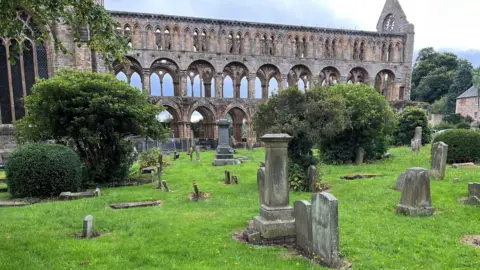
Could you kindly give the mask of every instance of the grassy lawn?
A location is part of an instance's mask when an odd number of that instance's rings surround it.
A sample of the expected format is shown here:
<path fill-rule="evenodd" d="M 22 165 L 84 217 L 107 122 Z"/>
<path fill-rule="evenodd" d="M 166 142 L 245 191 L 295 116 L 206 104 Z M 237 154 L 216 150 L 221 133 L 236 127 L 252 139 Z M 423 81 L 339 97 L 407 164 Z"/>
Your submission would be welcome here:
<path fill-rule="evenodd" d="M 257 247 L 239 243 L 232 239 L 232 233 L 242 230 L 252 217 L 259 214 L 259 204 L 256 180 L 256 172 L 260 161 L 264 160 L 264 151 L 256 150 L 248 163 L 237 166 L 211 167 L 214 152 L 202 153 L 202 163 L 190 162 L 183 152 L 181 158 L 168 168 L 164 176 L 173 192 L 167 193 L 152 188 L 153 184 L 142 186 L 102 190 L 102 197 L 75 201 L 43 203 L 21 208 L 0 208 L 1 225 L 0 230 L 0 269 L 62 269 L 79 268 L 104 269 L 321 269 L 303 258 L 290 254 L 286 249 L 278 247 Z M 425 218 L 413 218 L 396 215 L 393 210 L 400 199 L 400 192 L 393 190 L 398 174 L 410 167 L 420 167 L 429 168 L 429 147 L 423 147 L 421 153 L 415 154 L 407 148 L 391 149 L 393 157 L 387 161 L 360 166 L 323 166 L 325 180 L 334 187 L 330 192 L 339 200 L 340 252 L 351 263 L 354 269 L 476 269 L 480 263 L 480 250 L 460 243 L 461 236 L 480 234 L 480 207 L 465 206 L 457 201 L 467 194 L 468 181 L 478 181 L 478 171 L 465 169 L 447 169 L 447 176 L 445 181 L 432 181 L 431 187 L 433 204 L 437 211 L 434 216 Z M 108 203 L 162 199 L 163 203 L 160 207 L 114 210 L 108 207 Z M 82 231 L 82 219 L 89 214 L 94 215 L 94 229 L 105 234 L 98 238 L 89 240 L 74 239 L 73 235 Z M 192 191 L 191 180 L 196 180 L 201 191 L 213 193 L 211 200 L 194 203 L 187 200 L 187 195 Z M 340 180 L 341 175 L 358 172 L 371 173 L 384 173 L 385 177 L 352 181 Z M 239 186 L 226 186 L 218 183 L 223 177 L 226 168 L 239 177 Z M 310 200 L 310 193 L 291 193 L 290 203 L 300 199 Z M 460 178 L 461 183 L 453 183 L 452 178 Z M 6 195 L 0 193 L 0 199 L 5 199 Z"/>

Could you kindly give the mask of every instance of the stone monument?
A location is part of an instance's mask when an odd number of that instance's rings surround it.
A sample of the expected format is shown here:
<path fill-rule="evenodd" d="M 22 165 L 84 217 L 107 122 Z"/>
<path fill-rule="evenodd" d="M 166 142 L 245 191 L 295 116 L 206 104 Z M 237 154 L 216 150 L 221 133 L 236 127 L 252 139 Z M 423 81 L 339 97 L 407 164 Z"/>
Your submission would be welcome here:
<path fill-rule="evenodd" d="M 468 198 L 465 202 L 465 204 L 472 205 L 480 205 L 480 183 L 469 183 L 468 186 L 469 197 Z"/>
<path fill-rule="evenodd" d="M 430 173 L 432 178 L 442 180 L 444 179 L 445 175 L 446 166 L 448 150 L 448 145 L 442 142 L 437 142 L 432 145 L 431 156 L 431 168 Z"/>
<path fill-rule="evenodd" d="M 323 192 L 312 195 L 312 199 L 311 213 L 312 221 L 312 241 L 311 241 L 314 254 L 318 257 L 317 260 L 318 262 L 332 267 L 336 267 L 340 263 L 339 242 L 338 206 L 338 200 L 331 194 L 326 192 Z"/>
<path fill-rule="evenodd" d="M 219 143 L 218 141 L 218 146 L 216 150 L 216 155 L 213 164 L 215 166 L 235 165 L 240 164 L 240 161 L 234 159 L 233 156 L 234 152 L 229 143 L 229 126 L 230 124 L 227 119 L 217 120 Z"/>
<path fill-rule="evenodd" d="M 295 220 L 293 216 L 293 208 L 289 206 L 289 186 L 287 165 L 288 159 L 288 144 L 292 137 L 287 134 L 267 134 L 260 138 L 264 142 L 266 151 L 266 160 L 263 198 L 260 200 L 264 202 L 260 207 L 260 216 L 254 217 L 253 224 L 254 229 L 260 232 L 262 238 L 270 240 L 295 236 Z M 263 191 L 259 191 L 261 195 Z"/>
<path fill-rule="evenodd" d="M 93 216 L 91 215 L 89 215 L 85 217 L 83 223 L 83 230 L 82 237 L 87 238 L 91 238 L 93 235 Z"/>
<path fill-rule="evenodd" d="M 317 170 L 315 166 L 313 165 L 312 165 L 308 167 L 308 172 L 307 172 L 309 184 L 310 192 L 316 192 L 317 188 Z"/>
<path fill-rule="evenodd" d="M 411 168 L 406 170 L 404 187 L 403 188 L 400 203 L 396 207 L 396 212 L 399 213 L 411 216 L 430 216 L 434 214 L 434 207 L 432 207 L 430 191 L 430 178 L 429 171 L 423 168 Z"/>
<path fill-rule="evenodd" d="M 411 147 L 413 152 L 419 152 L 422 144 L 422 127 L 418 126 L 415 128 L 415 132 L 414 137 L 411 141 Z"/>

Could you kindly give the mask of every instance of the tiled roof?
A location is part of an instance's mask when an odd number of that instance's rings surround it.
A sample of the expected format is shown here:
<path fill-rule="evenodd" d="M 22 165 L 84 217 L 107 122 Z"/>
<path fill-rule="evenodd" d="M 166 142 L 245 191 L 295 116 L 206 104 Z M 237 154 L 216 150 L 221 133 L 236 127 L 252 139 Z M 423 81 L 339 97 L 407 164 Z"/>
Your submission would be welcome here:
<path fill-rule="evenodd" d="M 478 95 L 478 88 L 477 88 L 474 86 L 472 86 L 472 87 L 463 93 L 459 96 L 458 95 L 457 99 L 464 98 L 477 97 Z"/>

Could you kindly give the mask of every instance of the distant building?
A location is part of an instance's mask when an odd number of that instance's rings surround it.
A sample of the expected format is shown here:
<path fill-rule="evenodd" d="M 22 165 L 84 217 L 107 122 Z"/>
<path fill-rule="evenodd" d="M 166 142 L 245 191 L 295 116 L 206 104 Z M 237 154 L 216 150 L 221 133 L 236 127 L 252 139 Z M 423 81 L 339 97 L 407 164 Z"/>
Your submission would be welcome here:
<path fill-rule="evenodd" d="M 472 117 L 473 119 L 477 121 L 479 120 L 478 115 L 479 108 L 478 97 L 478 88 L 474 86 L 473 86 L 456 98 L 456 113 L 461 115 L 465 117 L 468 116 Z"/>

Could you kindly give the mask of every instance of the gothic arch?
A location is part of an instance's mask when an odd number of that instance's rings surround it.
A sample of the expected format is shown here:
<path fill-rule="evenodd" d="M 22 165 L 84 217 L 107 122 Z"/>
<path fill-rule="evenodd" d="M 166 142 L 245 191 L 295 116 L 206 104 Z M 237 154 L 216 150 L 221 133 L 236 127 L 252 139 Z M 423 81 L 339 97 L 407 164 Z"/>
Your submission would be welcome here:
<path fill-rule="evenodd" d="M 223 71 L 224 75 L 224 80 L 227 76 L 230 77 L 233 83 L 233 97 L 236 98 L 240 98 L 241 84 L 242 79 L 244 78 L 248 78 L 249 71 L 247 67 L 242 63 L 238 62 L 231 62 L 224 67 Z M 222 83 L 224 89 L 225 86 L 223 82 L 223 84 Z M 222 91 L 224 96 L 225 95 L 224 91 Z"/>
<path fill-rule="evenodd" d="M 193 83 L 196 76 L 199 76 L 200 82 L 200 97 L 211 97 L 212 87 L 212 80 L 215 74 L 215 69 L 211 63 L 205 60 L 196 60 L 190 64 L 187 70 L 187 76 L 190 77 L 192 84 L 192 92 L 194 87 Z M 193 92 L 191 96 L 194 96 Z M 189 93 L 186 94 L 189 95 Z"/>
<path fill-rule="evenodd" d="M 261 85 L 262 95 L 260 96 L 264 99 L 268 98 L 268 93 L 270 80 L 273 78 L 277 81 L 277 85 L 281 85 L 281 75 L 280 71 L 278 67 L 272 64 L 264 64 L 258 69 L 256 73 L 256 77 L 260 79 Z"/>
<path fill-rule="evenodd" d="M 375 87 L 379 92 L 382 95 L 388 99 L 386 100 L 391 100 L 395 93 L 395 81 L 396 77 L 394 72 L 388 69 L 384 69 L 377 73 L 376 77 L 375 78 Z"/>
<path fill-rule="evenodd" d="M 352 84 L 357 84 L 361 83 L 368 84 L 369 77 L 368 73 L 364 68 L 360 67 L 355 67 L 349 72 L 349 76 L 347 79 L 347 83 Z"/>
<path fill-rule="evenodd" d="M 164 124 L 171 129 L 174 134 L 175 139 L 176 138 L 180 138 L 181 136 L 180 132 L 182 120 L 182 116 L 181 111 L 176 104 L 172 104 L 168 102 L 164 102 L 164 103 L 159 102 L 157 105 L 159 105 L 163 106 L 166 110 L 172 117 L 171 121 L 167 123 Z"/>
<path fill-rule="evenodd" d="M 247 138 L 251 128 L 251 122 L 250 117 L 247 112 L 243 106 L 234 105 L 230 105 L 225 111 L 224 114 L 224 118 L 222 119 L 226 119 L 229 113 L 232 118 L 233 136 L 236 142 L 237 141 L 238 142 L 242 140 L 242 128 L 243 124 L 247 125 L 246 136 Z M 245 119 L 245 123 L 244 124 L 244 119 Z"/>
<path fill-rule="evenodd" d="M 131 77 L 134 73 L 138 73 L 141 77 L 143 74 L 143 69 L 140 63 L 135 58 L 128 56 L 126 56 L 126 61 L 124 62 L 114 61 L 113 65 L 114 75 L 116 75 L 121 72 L 125 73 L 129 83 Z M 143 77 L 142 80 L 143 82 Z"/>
<path fill-rule="evenodd" d="M 340 79 L 340 73 L 338 69 L 334 67 L 330 66 L 322 69 L 322 71 L 320 73 L 320 79 L 319 81 L 321 86 L 331 86 L 336 84 L 339 83 Z"/>
<path fill-rule="evenodd" d="M 167 75 L 166 74 L 170 75 L 173 81 L 173 95 L 176 96 L 180 96 L 180 69 L 176 63 L 172 60 L 167 58 L 161 58 L 156 60 L 155 60 L 150 67 L 151 74 L 157 74 L 160 78 L 161 83 L 163 80 L 163 77 Z"/>
<path fill-rule="evenodd" d="M 195 103 L 192 108 L 189 112 L 188 116 L 192 116 L 195 111 L 199 113 L 203 119 L 196 123 L 191 123 L 194 134 L 196 138 L 205 139 L 214 139 L 215 130 L 216 126 L 215 117 L 215 110 L 210 104 L 206 103 L 201 104 Z"/>
<path fill-rule="evenodd" d="M 291 68 L 288 74 L 287 80 L 289 86 L 299 86 L 299 82 L 303 83 L 304 89 L 302 90 L 308 90 L 311 85 L 312 81 L 312 74 L 310 70 L 307 66 L 299 64 Z"/>

